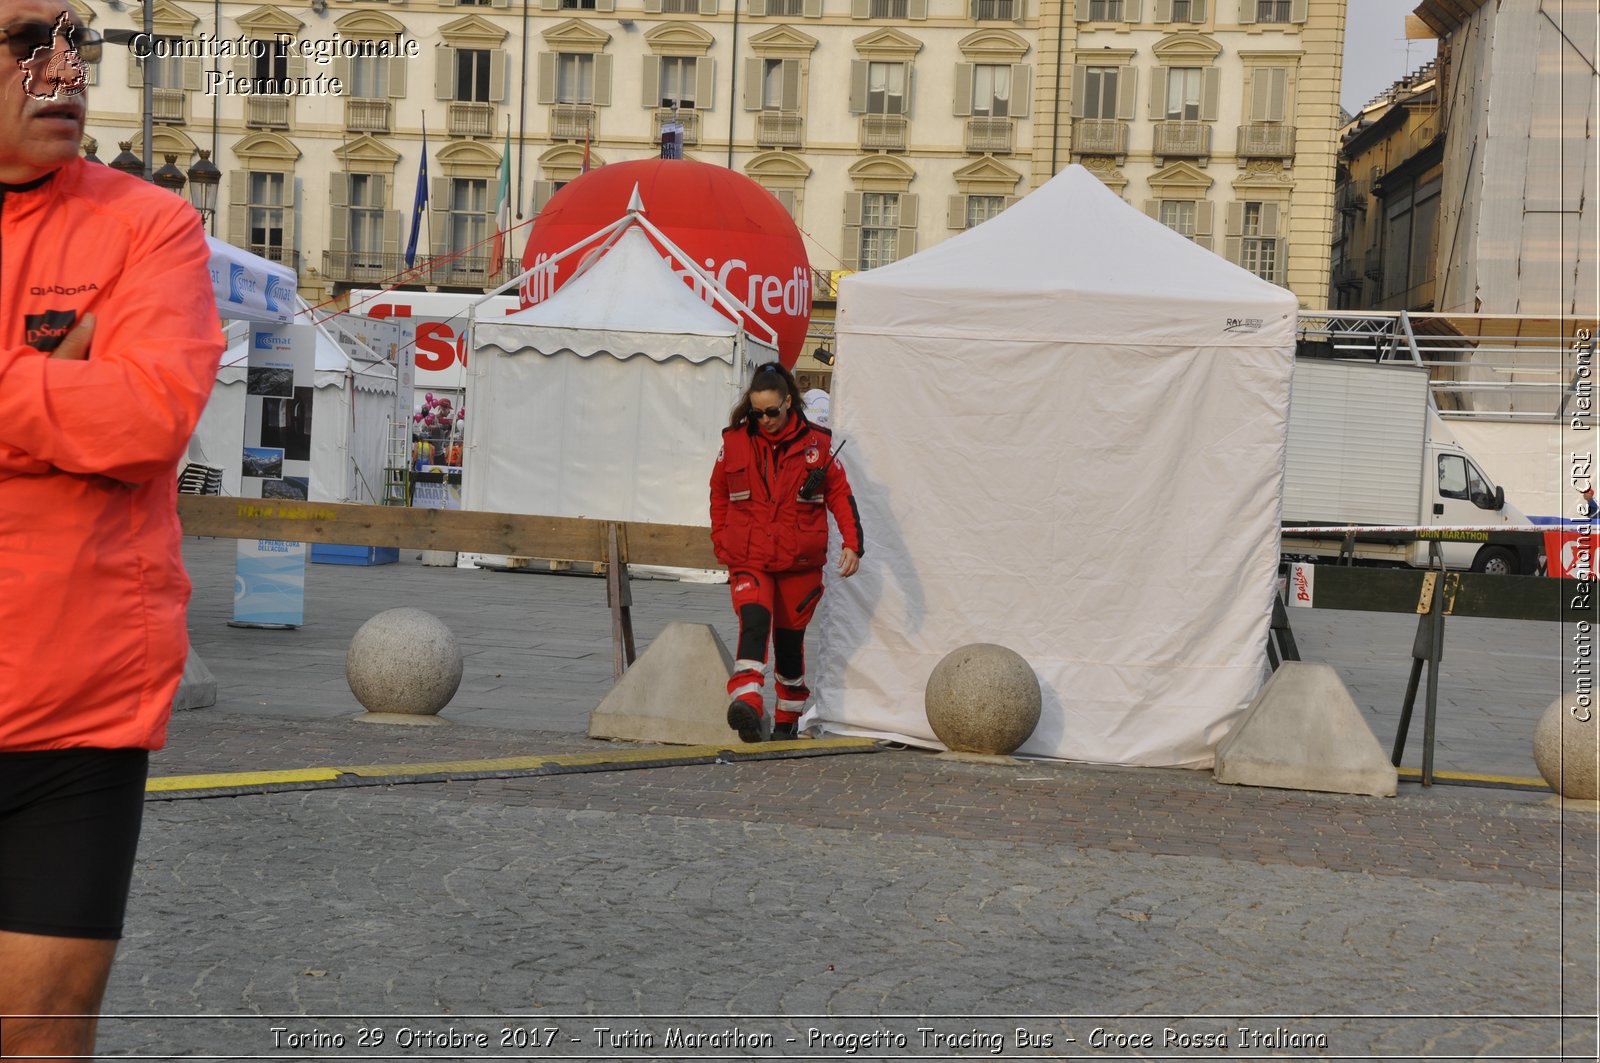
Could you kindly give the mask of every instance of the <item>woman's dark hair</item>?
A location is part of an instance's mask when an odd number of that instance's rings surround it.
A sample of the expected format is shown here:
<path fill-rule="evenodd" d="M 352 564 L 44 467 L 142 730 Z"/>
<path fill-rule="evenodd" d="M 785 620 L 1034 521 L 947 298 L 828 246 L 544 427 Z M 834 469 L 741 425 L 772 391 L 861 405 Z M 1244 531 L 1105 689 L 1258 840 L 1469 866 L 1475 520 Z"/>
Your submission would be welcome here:
<path fill-rule="evenodd" d="M 785 392 L 791 400 L 791 409 L 804 418 L 805 403 L 793 374 L 778 362 L 768 362 L 758 367 L 749 385 L 733 408 L 730 416 L 729 427 L 737 427 L 747 419 L 752 407 L 751 396 L 754 392 L 767 391 Z"/>

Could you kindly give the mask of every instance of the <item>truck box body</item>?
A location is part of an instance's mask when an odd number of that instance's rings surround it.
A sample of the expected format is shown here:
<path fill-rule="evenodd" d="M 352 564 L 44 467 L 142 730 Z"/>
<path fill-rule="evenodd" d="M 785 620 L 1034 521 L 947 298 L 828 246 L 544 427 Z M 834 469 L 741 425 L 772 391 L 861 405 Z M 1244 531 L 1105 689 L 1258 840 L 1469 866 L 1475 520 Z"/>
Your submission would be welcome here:
<path fill-rule="evenodd" d="M 1286 459 L 1283 520 L 1328 524 L 1416 524 L 1422 491 L 1427 427 L 1428 373 L 1420 368 L 1299 359 L 1294 368 Z"/>
<path fill-rule="evenodd" d="M 1428 371 L 1418 366 L 1301 357 L 1295 362 L 1285 461 L 1282 552 L 1290 556 L 1338 557 L 1344 545 L 1342 533 L 1302 533 L 1295 526 L 1396 526 L 1404 528 L 1512 528 L 1528 526 L 1527 518 L 1505 500 L 1431 406 Z M 1537 536 L 1490 542 L 1488 531 L 1451 531 L 1440 547 L 1446 567 L 1501 573 L 1534 573 L 1540 568 Z M 1428 566 L 1429 551 L 1427 542 L 1383 542 L 1370 539 L 1354 542 L 1352 558 L 1367 563 Z"/>

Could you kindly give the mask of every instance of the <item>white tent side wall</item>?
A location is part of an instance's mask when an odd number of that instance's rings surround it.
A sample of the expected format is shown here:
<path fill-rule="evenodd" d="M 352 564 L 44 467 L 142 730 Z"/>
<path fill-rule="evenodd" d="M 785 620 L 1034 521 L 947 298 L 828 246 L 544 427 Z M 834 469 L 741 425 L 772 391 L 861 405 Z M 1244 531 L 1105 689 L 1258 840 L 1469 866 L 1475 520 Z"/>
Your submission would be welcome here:
<path fill-rule="evenodd" d="M 351 403 L 342 372 L 317 371 L 312 411 L 310 499 L 316 501 L 356 500 L 347 494 L 349 484 L 350 444 L 347 437 L 352 418 Z M 246 368 L 241 365 L 222 368 L 190 445 L 189 458 L 223 469 L 223 494 L 238 495 L 241 489 L 243 436 L 246 404 Z M 363 400 L 374 407 L 380 401 L 377 396 L 362 395 Z M 332 425 L 344 425 L 344 431 L 329 431 Z"/>
<path fill-rule="evenodd" d="M 841 337 L 834 424 L 852 445 L 844 455 L 868 541 L 861 571 L 850 580 L 830 579 L 818 613 L 817 716 L 835 730 L 938 745 L 926 720 L 923 696 L 929 674 L 945 653 L 975 641 L 1002 643 L 1027 658 L 1040 679 L 1044 703 L 1040 725 L 1021 752 L 1083 761 L 1199 767 L 1259 686 L 1277 562 L 1278 491 L 1283 454 L 1268 438 L 1286 431 L 1287 385 L 1280 354 L 1158 350 L 1067 343 L 990 345 L 975 373 L 972 343 L 957 339 Z M 1238 431 L 1266 441 L 1241 449 Z"/>
<path fill-rule="evenodd" d="M 1153 766 L 1210 767 L 1214 746 L 1260 687 L 1276 572 L 1296 299 L 1195 245 L 1121 201 L 1082 167 L 1073 166 L 991 221 L 902 262 L 847 278 L 841 291 L 832 427 L 851 442 L 842 458 L 852 481 L 867 541 L 861 571 L 850 580 L 830 579 L 819 609 L 814 721 L 843 733 L 886 736 L 938 748 L 925 714 L 924 693 L 931 670 L 947 653 L 969 643 L 1000 643 L 1027 658 L 1042 684 L 1042 721 L 1020 752 L 1064 759 Z"/>
<path fill-rule="evenodd" d="M 466 509 L 693 525 L 708 524 L 709 473 L 728 412 L 739 389 L 731 363 L 715 358 L 696 364 L 678 357 L 661 363 L 641 354 L 623 360 L 604 353 L 586 359 L 565 348 L 546 353 L 532 348 L 509 354 L 497 348 L 480 346 L 471 378 L 463 498 Z"/>

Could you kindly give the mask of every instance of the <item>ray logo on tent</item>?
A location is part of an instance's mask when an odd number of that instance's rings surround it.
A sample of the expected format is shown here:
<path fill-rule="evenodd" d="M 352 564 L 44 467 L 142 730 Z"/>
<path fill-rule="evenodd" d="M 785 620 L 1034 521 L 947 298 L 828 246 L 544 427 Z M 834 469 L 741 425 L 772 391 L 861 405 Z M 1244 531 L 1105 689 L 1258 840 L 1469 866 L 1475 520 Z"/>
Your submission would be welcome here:
<path fill-rule="evenodd" d="M 252 294 L 256 292 L 259 286 L 255 277 L 251 276 L 244 266 L 235 263 L 229 265 L 229 290 L 228 301 L 235 303 L 242 303 L 246 301 L 247 293 Z"/>
<path fill-rule="evenodd" d="M 1232 333 L 1255 333 L 1260 331 L 1264 325 L 1264 320 L 1260 318 L 1230 318 L 1225 319 L 1225 332 Z"/>

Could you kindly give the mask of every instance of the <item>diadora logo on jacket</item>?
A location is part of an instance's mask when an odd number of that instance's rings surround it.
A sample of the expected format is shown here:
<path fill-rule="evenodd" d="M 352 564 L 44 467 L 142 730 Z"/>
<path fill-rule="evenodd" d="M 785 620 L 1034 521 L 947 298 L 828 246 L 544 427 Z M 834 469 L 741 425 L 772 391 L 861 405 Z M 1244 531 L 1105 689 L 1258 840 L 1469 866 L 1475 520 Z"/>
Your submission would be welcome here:
<path fill-rule="evenodd" d="M 69 287 L 57 285 L 47 286 L 31 286 L 28 293 L 35 296 L 52 295 L 73 295 L 99 291 L 97 284 L 91 282 L 83 285 Z"/>
<path fill-rule="evenodd" d="M 54 350 L 76 322 L 77 310 L 47 310 L 42 313 L 24 315 L 25 333 L 24 341 L 26 345 L 42 352 L 49 352 Z"/>

